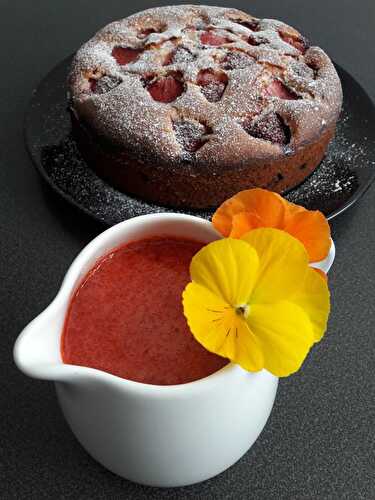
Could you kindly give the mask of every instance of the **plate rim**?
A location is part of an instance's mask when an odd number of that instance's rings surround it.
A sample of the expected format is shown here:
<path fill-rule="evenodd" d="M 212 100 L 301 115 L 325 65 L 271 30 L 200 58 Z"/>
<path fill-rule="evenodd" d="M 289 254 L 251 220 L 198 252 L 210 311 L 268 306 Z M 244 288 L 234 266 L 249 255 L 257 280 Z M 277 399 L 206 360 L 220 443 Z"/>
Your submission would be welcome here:
<path fill-rule="evenodd" d="M 113 225 L 100 215 L 91 211 L 86 207 L 78 202 L 75 198 L 60 188 L 60 186 L 53 181 L 36 157 L 31 148 L 28 133 L 29 128 L 28 125 L 31 118 L 34 103 L 37 97 L 39 88 L 57 68 L 69 63 L 75 55 L 70 54 L 52 67 L 39 81 L 34 88 L 28 101 L 23 120 L 22 134 L 27 152 L 34 166 L 43 179 L 50 187 L 54 191 L 68 203 L 72 205 L 78 210 L 83 212 L 92 219 L 107 226 Z M 362 198 L 375 180 L 375 166 L 374 171 L 368 180 L 354 192 L 354 194 L 339 207 L 326 216 L 327 220 L 331 220 L 347 210 Z M 361 84 L 347 71 L 342 66 L 335 62 L 333 62 L 338 73 L 344 74 L 346 78 L 353 80 L 366 96 L 371 104 L 375 116 L 375 104 Z M 197 217 L 202 217 L 202 210 L 186 209 L 176 209 L 176 213 L 195 213 Z M 138 199 L 122 192 L 113 187 L 108 184 L 110 188 L 119 193 L 133 199 Z M 155 204 L 150 204 L 156 207 L 164 208 L 173 213 L 173 209 Z M 214 209 L 205 209 L 209 214 L 214 213 Z M 293 192 L 296 186 L 285 193 Z M 87 168 L 90 168 L 83 158 L 82 159 Z"/>

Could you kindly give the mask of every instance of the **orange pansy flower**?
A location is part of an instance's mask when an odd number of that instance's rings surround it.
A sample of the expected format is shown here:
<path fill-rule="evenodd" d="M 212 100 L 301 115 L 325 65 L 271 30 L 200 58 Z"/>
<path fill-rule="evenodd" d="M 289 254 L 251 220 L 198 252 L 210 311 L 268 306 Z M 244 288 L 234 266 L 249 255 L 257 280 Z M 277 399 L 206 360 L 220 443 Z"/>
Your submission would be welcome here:
<path fill-rule="evenodd" d="M 213 217 L 212 222 L 216 230 L 226 237 L 239 238 L 251 230 L 262 227 L 269 227 L 284 230 L 302 242 L 308 253 L 310 262 L 316 262 L 322 260 L 328 255 L 331 244 L 330 237 L 330 227 L 324 215 L 319 211 L 310 211 L 301 206 L 289 202 L 276 193 L 258 188 L 241 191 L 224 202 L 216 211 Z"/>

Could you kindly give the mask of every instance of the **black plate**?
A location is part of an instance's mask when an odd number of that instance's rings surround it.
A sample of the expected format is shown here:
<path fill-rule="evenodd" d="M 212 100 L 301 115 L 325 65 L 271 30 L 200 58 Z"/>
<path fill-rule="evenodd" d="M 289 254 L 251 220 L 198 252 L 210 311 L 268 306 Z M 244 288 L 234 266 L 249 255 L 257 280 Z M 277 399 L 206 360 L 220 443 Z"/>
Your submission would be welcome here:
<path fill-rule="evenodd" d="M 149 213 L 175 211 L 177 210 L 148 203 L 114 189 L 98 177 L 83 160 L 71 135 L 70 117 L 67 110 L 66 79 L 70 64 L 71 56 L 56 66 L 43 80 L 33 94 L 25 121 L 25 136 L 28 149 L 34 163 L 41 174 L 51 187 L 68 201 L 103 223 L 112 225 L 130 217 Z M 375 108 L 370 98 L 355 80 L 343 68 L 337 67 L 344 91 L 344 107 L 335 138 L 332 142 L 325 158 L 315 172 L 299 186 L 288 192 L 285 197 L 310 209 L 318 209 L 324 212 L 328 218 L 333 218 L 348 208 L 360 198 L 375 178 L 375 144 L 373 131 L 375 130 Z M 183 211 L 207 218 L 213 213 L 209 211 Z"/>

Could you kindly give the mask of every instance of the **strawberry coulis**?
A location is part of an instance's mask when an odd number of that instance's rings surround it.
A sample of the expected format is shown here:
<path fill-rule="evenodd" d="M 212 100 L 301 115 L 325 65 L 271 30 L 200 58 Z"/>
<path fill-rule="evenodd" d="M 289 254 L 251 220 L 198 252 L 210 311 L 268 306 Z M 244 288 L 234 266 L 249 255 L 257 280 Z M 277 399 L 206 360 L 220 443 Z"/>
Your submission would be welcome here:
<path fill-rule="evenodd" d="M 131 243 L 120 247 L 100 259 L 84 278 L 72 298 L 67 313 L 61 343 L 61 352 L 64 363 L 94 368 L 131 380 L 150 384 L 167 385 L 186 383 L 205 377 L 222 368 L 229 361 L 206 350 L 195 340 L 188 327 L 182 308 L 182 293 L 189 280 L 189 267 L 192 257 L 204 244 L 186 239 L 160 237 Z"/>

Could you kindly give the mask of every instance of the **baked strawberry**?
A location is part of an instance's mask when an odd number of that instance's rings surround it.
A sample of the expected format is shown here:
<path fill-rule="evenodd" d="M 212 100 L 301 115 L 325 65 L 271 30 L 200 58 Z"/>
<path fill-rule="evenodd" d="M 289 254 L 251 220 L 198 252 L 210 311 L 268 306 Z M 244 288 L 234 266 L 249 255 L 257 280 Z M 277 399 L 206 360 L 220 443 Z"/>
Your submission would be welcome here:
<path fill-rule="evenodd" d="M 249 45 L 253 45 L 258 46 L 256 45 L 261 45 L 264 43 L 268 43 L 268 41 L 263 37 L 258 35 L 256 38 L 252 35 L 250 35 L 246 40 Z"/>
<path fill-rule="evenodd" d="M 112 76 L 105 75 L 98 79 L 91 79 L 89 80 L 91 92 L 98 94 L 103 94 L 108 92 L 118 86 L 121 82 L 119 78 Z"/>
<path fill-rule="evenodd" d="M 277 144 L 285 145 L 289 143 L 291 136 L 289 127 L 284 122 L 282 118 L 277 113 L 270 112 L 258 119 L 243 124 L 243 127 L 248 134 L 256 138 L 262 139 Z"/>
<path fill-rule="evenodd" d="M 173 101 L 183 93 L 184 89 L 184 85 L 182 81 L 174 76 L 170 75 L 169 76 L 157 78 L 157 79 L 148 84 L 147 89 L 150 94 L 155 101 L 166 103 L 169 103 Z"/>
<path fill-rule="evenodd" d="M 240 21 L 242 20 L 235 21 L 239 24 L 246 27 L 251 30 L 254 31 L 258 31 L 260 30 L 259 21 L 255 19 L 248 21 Z"/>
<path fill-rule="evenodd" d="M 238 69 L 242 69 L 253 64 L 256 60 L 254 58 L 243 52 L 238 50 L 228 52 L 221 64 L 224 69 L 229 70 Z"/>
<path fill-rule="evenodd" d="M 157 32 L 157 30 L 153 28 L 147 28 L 138 33 L 137 37 L 143 39 L 145 38 L 151 34 Z"/>
<path fill-rule="evenodd" d="M 97 81 L 96 79 L 90 78 L 89 80 L 90 90 L 95 93 L 96 89 Z"/>
<path fill-rule="evenodd" d="M 306 39 L 300 37 L 294 36 L 292 36 L 288 34 L 283 32 L 279 32 L 279 34 L 283 41 L 294 47 L 298 50 L 303 54 L 305 53 L 308 47 L 308 45 Z"/>
<path fill-rule="evenodd" d="M 195 57 L 190 50 L 184 47 L 180 46 L 178 46 L 175 50 L 170 52 L 165 58 L 163 62 L 163 66 L 169 65 L 172 64 L 179 64 L 188 63 L 194 60 L 196 58 Z"/>
<path fill-rule="evenodd" d="M 185 151 L 192 153 L 198 150 L 203 144 L 205 142 L 203 138 L 207 131 L 206 126 L 194 120 L 182 120 L 176 121 L 173 125 L 177 141 L 181 144 Z"/>
<path fill-rule="evenodd" d="M 212 31 L 204 31 L 200 36 L 200 40 L 203 45 L 218 46 L 222 45 L 229 42 L 229 39 L 216 33 Z"/>
<path fill-rule="evenodd" d="M 296 94 L 279 80 L 275 78 L 263 91 L 264 95 L 268 96 L 277 97 L 281 99 L 291 100 L 295 100 L 300 97 Z"/>
<path fill-rule="evenodd" d="M 118 47 L 114 47 L 112 51 L 112 55 L 116 60 L 119 65 L 125 65 L 135 61 L 139 56 L 142 51 L 143 50 L 126 47 L 122 47 L 116 46 Z"/>
<path fill-rule="evenodd" d="M 209 69 L 205 70 L 201 70 L 198 75 L 197 84 L 201 87 L 201 91 L 209 102 L 216 102 L 220 100 L 225 90 L 226 86 L 228 82 L 228 78 L 225 73 L 215 72 Z"/>

